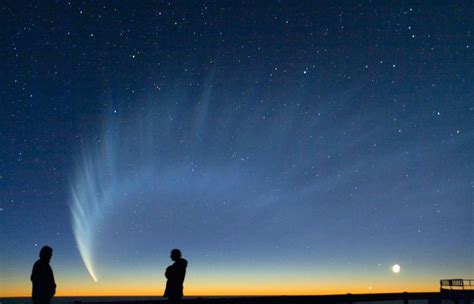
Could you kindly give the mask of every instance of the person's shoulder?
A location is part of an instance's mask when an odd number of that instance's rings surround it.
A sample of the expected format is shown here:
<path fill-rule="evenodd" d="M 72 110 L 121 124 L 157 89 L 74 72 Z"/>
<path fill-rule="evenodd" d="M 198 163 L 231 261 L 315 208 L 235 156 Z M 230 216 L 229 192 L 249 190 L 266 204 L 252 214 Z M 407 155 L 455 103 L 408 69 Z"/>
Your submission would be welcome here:
<path fill-rule="evenodd" d="M 42 272 L 44 267 L 42 262 L 40 259 L 38 260 L 33 264 L 32 271 L 34 273 L 40 273 Z"/>
<path fill-rule="evenodd" d="M 35 262 L 34 267 L 46 268 L 50 267 L 50 266 L 48 262 L 41 259 L 39 259 Z"/>
<path fill-rule="evenodd" d="M 42 263 L 41 259 L 39 259 L 34 263 L 33 267 L 39 267 Z"/>

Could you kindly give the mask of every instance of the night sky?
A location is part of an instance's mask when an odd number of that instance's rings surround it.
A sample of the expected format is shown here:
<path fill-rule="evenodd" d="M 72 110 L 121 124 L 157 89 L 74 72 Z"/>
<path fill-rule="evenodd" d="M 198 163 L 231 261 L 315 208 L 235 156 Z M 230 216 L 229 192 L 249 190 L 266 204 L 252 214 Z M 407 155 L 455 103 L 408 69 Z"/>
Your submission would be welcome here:
<path fill-rule="evenodd" d="M 436 291 L 441 278 L 473 278 L 474 192 L 474 101 L 473 49 L 474 9 L 471 1 L 410 3 L 406 1 L 351 2 L 347 1 L 218 1 L 214 2 L 100 1 L 3 1 L 1 5 L 0 50 L 0 296 L 29 296 L 31 291 L 30 273 L 40 248 L 47 244 L 54 248 L 52 263 L 60 295 L 162 295 L 165 282 L 164 274 L 171 248 L 180 248 L 189 262 L 185 295 L 287 294 L 316 294 L 400 291 Z M 399 274 L 391 271 L 394 264 L 401 265 Z"/>

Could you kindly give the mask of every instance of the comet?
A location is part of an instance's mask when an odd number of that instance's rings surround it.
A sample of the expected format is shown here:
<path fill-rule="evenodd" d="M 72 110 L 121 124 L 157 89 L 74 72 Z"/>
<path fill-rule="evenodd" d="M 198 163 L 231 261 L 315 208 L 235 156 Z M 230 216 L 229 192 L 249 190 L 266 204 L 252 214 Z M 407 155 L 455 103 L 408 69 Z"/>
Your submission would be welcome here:
<path fill-rule="evenodd" d="M 102 121 L 98 121 L 103 127 L 83 135 L 70 178 L 70 205 L 72 229 L 78 250 L 89 275 L 94 282 L 106 280 L 109 270 L 124 266 L 124 260 L 131 259 L 130 252 L 122 248 L 134 248 L 134 254 L 141 252 L 140 260 L 150 259 L 149 244 L 173 232 L 173 240 L 189 243 L 190 230 L 196 231 L 193 241 L 200 237 L 199 243 L 222 241 L 214 231 L 230 234 L 246 229 L 257 223 L 265 230 L 279 217 L 290 213 L 296 203 L 312 209 L 308 201 L 314 202 L 336 187 L 342 173 L 336 170 L 327 170 L 322 165 L 332 160 L 327 155 L 343 148 L 345 152 L 352 148 L 343 141 L 341 147 L 326 142 L 326 138 L 333 138 L 339 135 L 341 122 L 318 115 L 321 108 L 297 103 L 293 105 L 269 103 L 249 112 L 250 103 L 244 100 L 223 102 L 220 98 L 214 100 L 211 90 L 203 89 L 202 95 L 191 102 L 187 98 L 169 97 L 154 104 L 126 105 L 109 108 Z M 300 115 L 310 115 L 312 120 L 302 120 Z M 328 172 L 320 177 L 318 167 Z M 264 223 L 252 217 L 269 219 Z M 254 216 L 248 216 L 247 205 Z M 268 214 L 274 214 L 275 219 L 269 218 Z M 225 219 L 226 225 L 222 225 L 221 219 Z"/>

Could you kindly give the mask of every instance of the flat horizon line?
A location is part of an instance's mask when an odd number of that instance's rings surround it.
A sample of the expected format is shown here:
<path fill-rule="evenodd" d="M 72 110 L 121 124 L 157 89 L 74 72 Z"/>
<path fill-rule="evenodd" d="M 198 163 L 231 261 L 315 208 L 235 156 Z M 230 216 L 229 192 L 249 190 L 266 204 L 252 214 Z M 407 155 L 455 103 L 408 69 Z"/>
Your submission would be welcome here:
<path fill-rule="evenodd" d="M 310 297 L 329 296 L 366 295 L 372 295 L 379 294 L 377 295 L 400 294 L 425 294 L 440 293 L 439 289 L 438 291 L 415 291 L 411 292 L 409 291 L 387 292 L 380 292 L 358 293 L 353 293 L 349 292 L 345 293 L 318 294 L 278 294 L 270 295 L 266 294 L 258 295 L 186 295 L 182 298 L 192 298 L 215 297 L 278 297 Z M 167 298 L 159 295 L 62 295 L 60 296 L 54 296 L 54 298 L 91 298 L 110 297 L 125 298 L 129 297 L 138 298 L 147 298 L 151 297 L 162 298 Z M 31 298 L 31 296 L 0 296 L 0 298 L 4 299 L 15 298 Z"/>

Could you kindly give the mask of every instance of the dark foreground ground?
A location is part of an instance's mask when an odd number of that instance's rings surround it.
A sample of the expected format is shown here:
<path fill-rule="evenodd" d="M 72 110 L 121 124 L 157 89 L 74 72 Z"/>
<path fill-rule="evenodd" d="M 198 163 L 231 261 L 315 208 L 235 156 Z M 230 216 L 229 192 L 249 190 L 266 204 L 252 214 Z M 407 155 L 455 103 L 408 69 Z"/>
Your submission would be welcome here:
<path fill-rule="evenodd" d="M 182 300 L 182 304 L 289 304 L 293 303 L 298 304 L 323 304 L 336 303 L 345 304 L 371 302 L 375 302 L 380 303 L 386 301 L 395 301 L 405 304 L 474 304 L 474 290 L 467 290 L 463 291 L 424 292 L 418 293 L 395 293 L 373 294 L 356 294 L 334 295 L 308 296 L 276 296 L 254 297 L 206 297 L 186 298 Z M 107 302 L 107 304 L 148 304 L 167 303 L 167 300 L 153 300 L 141 301 L 125 301 Z M 102 304 L 102 302 L 87 302 L 87 304 Z M 79 304 L 82 302 L 75 302 L 75 304 Z"/>
<path fill-rule="evenodd" d="M 427 292 L 413 293 L 354 294 L 334 295 L 306 296 L 268 296 L 256 297 L 252 296 L 246 297 L 189 297 L 182 300 L 182 304 L 474 304 L 474 290 L 460 291 Z M 160 297 L 109 297 L 54 297 L 52 304 L 167 304 L 167 299 Z M 0 304 L 32 304 L 31 297 L 24 297 L 22 298 L 0 298 Z"/>

